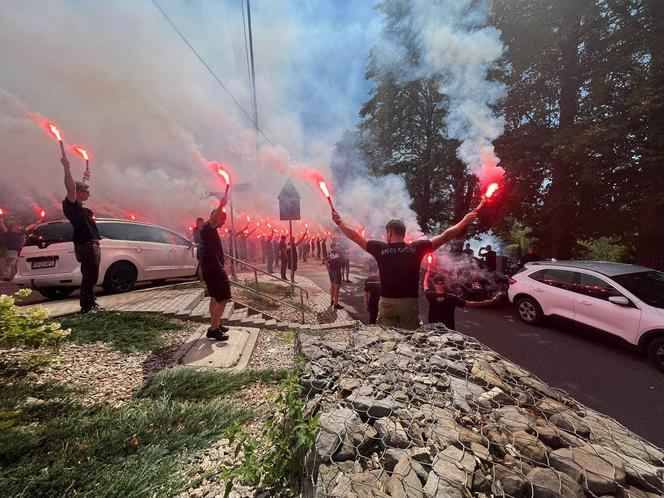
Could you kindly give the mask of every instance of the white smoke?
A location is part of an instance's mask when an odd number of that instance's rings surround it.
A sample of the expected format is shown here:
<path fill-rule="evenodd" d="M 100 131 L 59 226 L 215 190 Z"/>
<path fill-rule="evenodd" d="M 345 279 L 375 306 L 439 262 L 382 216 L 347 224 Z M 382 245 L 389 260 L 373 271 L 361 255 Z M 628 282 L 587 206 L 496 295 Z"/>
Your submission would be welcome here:
<path fill-rule="evenodd" d="M 499 30 L 487 25 L 491 11 L 492 0 L 389 0 L 389 4 L 400 5 L 401 11 L 409 13 L 404 21 L 383 31 L 380 45 L 373 53 L 378 68 L 386 73 L 399 75 L 403 79 L 428 77 L 438 77 L 440 81 L 439 91 L 450 99 L 445 122 L 447 135 L 462 142 L 456 154 L 480 180 L 483 185 L 500 180 L 505 172 L 497 165 L 499 160 L 495 154 L 492 142 L 502 134 L 504 127 L 504 119 L 493 112 L 492 108 L 505 94 L 505 86 L 489 79 L 489 71 L 494 68 L 504 49 Z M 412 65 L 408 48 L 416 47 L 418 66 Z"/>
<path fill-rule="evenodd" d="M 244 193 L 233 194 L 236 211 L 273 218 L 278 215 L 276 196 L 286 179 L 283 173 L 261 160 L 262 150 L 271 149 L 260 136 L 258 140 L 250 122 L 206 71 L 150 2 L 85 2 L 25 0 L 4 5 L 0 21 L 0 174 L 0 205 L 11 212 L 26 212 L 44 203 L 51 219 L 61 216 L 60 203 L 64 193 L 58 146 L 29 115 L 36 112 L 59 125 L 69 146 L 79 142 L 91 151 L 91 206 L 98 215 L 127 216 L 134 213 L 138 218 L 183 230 L 197 216 L 207 214 L 216 201 L 205 198 L 205 192 L 223 190 L 222 184 L 206 163 L 219 160 L 232 171 L 234 184 L 248 183 Z M 259 123 L 274 143 L 288 151 L 288 160 L 322 172 L 325 177 L 333 144 L 341 130 L 352 125 L 363 96 L 357 87 L 365 61 L 373 27 L 367 22 L 369 7 L 354 9 L 365 17 L 359 20 L 334 18 L 335 7 L 305 2 L 288 5 L 259 0 L 252 2 L 258 93 Z M 240 4 L 206 0 L 160 0 L 160 4 L 179 26 L 245 109 L 250 109 Z M 328 207 L 316 192 L 297 181 L 303 200 L 303 215 L 310 219 L 329 219 Z M 302 116 L 315 98 L 316 112 L 327 120 L 313 130 Z M 336 70 L 327 81 L 321 81 L 317 58 Z M 76 178 L 82 177 L 83 161 L 69 153 Z M 331 40 L 337 37 L 346 48 L 343 53 L 332 50 Z M 298 95 L 297 88 L 320 89 L 313 95 Z M 327 11 L 318 24 L 311 23 L 320 11 Z"/>

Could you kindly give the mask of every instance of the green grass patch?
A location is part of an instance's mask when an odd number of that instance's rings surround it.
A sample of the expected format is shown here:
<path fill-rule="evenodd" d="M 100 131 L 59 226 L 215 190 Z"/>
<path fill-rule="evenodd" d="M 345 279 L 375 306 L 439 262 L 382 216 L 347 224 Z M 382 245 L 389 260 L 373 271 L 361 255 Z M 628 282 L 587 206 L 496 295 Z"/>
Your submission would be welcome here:
<path fill-rule="evenodd" d="M 137 398 L 165 399 L 178 400 L 208 400 L 231 392 L 241 387 L 258 381 L 265 382 L 278 381 L 286 377 L 288 371 L 284 369 L 249 370 L 241 372 L 229 372 L 188 368 L 175 368 L 160 371 L 152 377 L 148 381 L 136 394 Z"/>
<path fill-rule="evenodd" d="M 125 353 L 153 351 L 167 345 L 161 334 L 181 330 L 182 326 L 175 321 L 161 314 L 113 312 L 109 311 L 95 314 L 86 314 L 60 320 L 62 327 L 72 329 L 69 338 L 77 344 L 84 344 L 98 341 L 108 343 L 112 348 Z"/>
<path fill-rule="evenodd" d="M 116 496 L 120 497 L 169 496 L 185 489 L 187 461 L 193 455 L 227 433 L 229 429 L 248 419 L 251 414 L 230 404 L 214 402 L 183 403 L 165 399 L 136 399 L 119 408 L 112 408 L 106 405 L 82 406 L 75 401 L 70 390 L 55 383 L 36 385 L 17 383 L 0 387 L 0 409 L 2 413 L 15 412 L 15 423 L 10 427 L 0 431 L 0 496 L 50 497 L 55 496 Z M 52 406 L 57 402 L 60 408 L 37 416 L 25 406 Z"/>

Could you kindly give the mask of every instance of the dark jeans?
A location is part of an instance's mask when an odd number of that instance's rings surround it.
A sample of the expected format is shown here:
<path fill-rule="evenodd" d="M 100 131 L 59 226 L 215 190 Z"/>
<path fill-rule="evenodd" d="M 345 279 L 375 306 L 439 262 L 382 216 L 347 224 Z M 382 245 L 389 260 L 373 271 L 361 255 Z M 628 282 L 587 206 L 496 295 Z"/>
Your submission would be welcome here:
<path fill-rule="evenodd" d="M 368 306 L 369 310 L 369 316 L 370 314 L 369 323 L 372 324 L 376 324 L 378 315 L 379 301 L 377 300 L 369 300 Z"/>
<path fill-rule="evenodd" d="M 281 278 L 285 280 L 286 280 L 287 261 L 287 257 L 283 256 L 280 257 L 280 262 Z"/>
<path fill-rule="evenodd" d="M 273 271 L 273 267 L 274 259 L 272 254 L 268 252 L 267 257 L 267 271 L 268 273 L 272 273 Z"/>
<path fill-rule="evenodd" d="M 80 290 L 80 304 L 81 310 L 86 311 L 92 308 L 96 303 L 94 292 L 94 286 L 96 285 L 99 275 L 99 269 L 101 252 L 98 244 L 81 244 L 75 246 L 76 259 L 80 262 L 82 278 Z"/>

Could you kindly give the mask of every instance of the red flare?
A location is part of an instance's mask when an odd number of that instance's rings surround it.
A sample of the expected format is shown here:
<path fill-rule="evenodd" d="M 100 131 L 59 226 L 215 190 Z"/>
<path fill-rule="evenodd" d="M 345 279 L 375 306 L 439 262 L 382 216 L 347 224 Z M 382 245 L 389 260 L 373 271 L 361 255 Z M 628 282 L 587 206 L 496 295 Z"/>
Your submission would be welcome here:
<path fill-rule="evenodd" d="M 431 265 L 433 261 L 432 255 L 430 253 L 427 257 L 427 261 L 428 265 Z"/>
<path fill-rule="evenodd" d="M 499 189 L 499 184 L 497 183 L 491 183 L 487 188 L 486 192 L 484 197 L 487 199 L 491 198 L 495 192 Z"/>
<path fill-rule="evenodd" d="M 2 208 L 0 208 L 0 216 L 3 216 L 4 214 L 4 212 Z"/>
<path fill-rule="evenodd" d="M 41 209 L 39 213 L 40 218 L 44 218 L 46 215 L 47 214 L 45 210 L 43 209 Z"/>
<path fill-rule="evenodd" d="M 324 180 L 320 180 L 322 181 L 319 181 L 318 185 L 320 189 L 326 198 L 330 199 L 330 194 L 327 186 L 325 181 Z"/>
<path fill-rule="evenodd" d="M 248 214 L 246 217 L 247 222 L 248 224 L 251 220 L 250 216 Z"/>
<path fill-rule="evenodd" d="M 365 229 L 362 229 L 361 234 L 362 237 L 366 236 L 365 235 Z"/>
<path fill-rule="evenodd" d="M 55 124 L 51 123 L 46 123 L 46 126 L 48 130 L 58 141 L 62 142 L 62 136 L 60 131 Z"/>
<path fill-rule="evenodd" d="M 217 167 L 217 171 L 218 175 L 222 177 L 224 180 L 227 186 L 230 185 L 231 181 L 229 173 L 220 166 L 222 165 L 218 165 Z"/>
<path fill-rule="evenodd" d="M 71 150 L 78 154 L 80 157 L 87 161 L 89 160 L 89 155 L 86 149 L 81 146 L 77 145 L 71 146 Z"/>
<path fill-rule="evenodd" d="M 272 225 L 269 223 L 266 224 L 268 228 L 272 229 Z"/>
<path fill-rule="evenodd" d="M 135 221 L 136 220 L 136 216 L 132 214 L 128 214 L 128 216 L 131 220 Z"/>

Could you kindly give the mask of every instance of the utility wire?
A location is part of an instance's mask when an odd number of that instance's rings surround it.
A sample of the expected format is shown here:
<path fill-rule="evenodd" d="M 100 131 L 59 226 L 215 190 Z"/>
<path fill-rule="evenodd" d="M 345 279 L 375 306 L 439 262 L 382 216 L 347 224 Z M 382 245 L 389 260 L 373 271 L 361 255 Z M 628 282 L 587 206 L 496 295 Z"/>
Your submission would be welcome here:
<path fill-rule="evenodd" d="M 252 120 L 256 129 L 256 125 L 257 127 L 257 122 L 253 118 L 255 114 L 253 93 L 254 89 L 252 84 L 249 57 L 248 41 L 247 34 L 245 12 L 244 4 L 244 0 L 240 0 L 241 7 L 243 28 L 244 36 L 245 52 L 247 73 L 248 81 L 250 89 L 250 101 L 252 113 Z"/>

